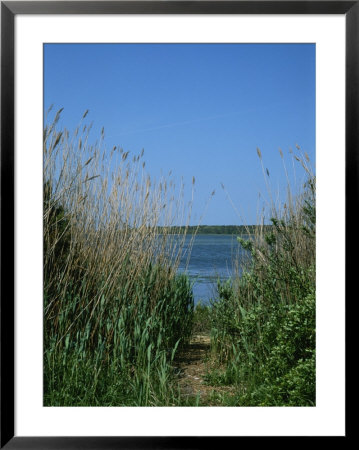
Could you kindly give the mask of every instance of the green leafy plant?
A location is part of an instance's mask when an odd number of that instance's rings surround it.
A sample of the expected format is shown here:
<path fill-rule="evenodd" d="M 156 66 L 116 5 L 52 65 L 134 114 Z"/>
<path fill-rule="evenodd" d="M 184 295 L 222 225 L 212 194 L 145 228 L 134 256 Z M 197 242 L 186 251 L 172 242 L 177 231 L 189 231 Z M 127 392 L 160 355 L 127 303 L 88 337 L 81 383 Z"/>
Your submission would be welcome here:
<path fill-rule="evenodd" d="M 180 196 L 177 200 L 165 179 L 155 183 L 144 172 L 143 154 L 129 158 L 129 153 L 115 147 L 109 153 L 103 145 L 104 133 L 95 145 L 90 144 L 89 127 L 81 123 L 72 135 L 66 129 L 58 130 L 60 110 L 51 124 L 46 126 L 44 132 L 44 195 L 43 199 L 44 249 L 44 405 L 49 406 L 128 406 L 171 405 L 180 402 L 175 381 L 173 362 L 177 352 L 190 338 L 192 328 L 193 304 L 192 288 L 187 277 L 176 273 L 185 236 L 185 228 L 181 235 L 173 236 L 165 225 L 159 233 L 157 225 L 186 220 Z"/>
<path fill-rule="evenodd" d="M 315 406 L 315 200 L 315 177 L 309 168 L 309 159 L 305 153 L 304 158 L 294 157 L 303 167 L 307 178 L 303 186 L 303 191 L 295 196 L 291 192 L 288 185 L 288 195 L 283 208 L 276 207 L 271 201 L 271 226 L 265 228 L 257 227 L 251 239 L 238 238 L 239 244 L 252 256 L 239 277 L 218 286 L 219 301 L 214 304 L 212 311 L 212 345 L 219 364 L 225 364 L 225 369 L 208 376 L 217 379 L 218 383 L 236 386 L 236 404 L 252 406 Z M 262 163 L 262 154 L 258 153 Z"/>

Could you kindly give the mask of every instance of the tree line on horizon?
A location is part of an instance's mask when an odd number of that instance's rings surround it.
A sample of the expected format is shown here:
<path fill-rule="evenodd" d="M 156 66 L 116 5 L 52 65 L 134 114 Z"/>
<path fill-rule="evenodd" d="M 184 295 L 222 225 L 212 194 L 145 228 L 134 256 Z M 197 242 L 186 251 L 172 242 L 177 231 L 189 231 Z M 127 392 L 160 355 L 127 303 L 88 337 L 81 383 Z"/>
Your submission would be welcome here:
<path fill-rule="evenodd" d="M 175 234 L 177 233 L 180 234 L 185 231 L 188 234 L 224 234 L 235 235 L 254 234 L 260 229 L 268 233 L 274 225 L 199 225 L 197 226 L 179 226 L 163 227 L 159 227 L 159 232 L 164 231 L 168 232 L 171 231 Z"/>

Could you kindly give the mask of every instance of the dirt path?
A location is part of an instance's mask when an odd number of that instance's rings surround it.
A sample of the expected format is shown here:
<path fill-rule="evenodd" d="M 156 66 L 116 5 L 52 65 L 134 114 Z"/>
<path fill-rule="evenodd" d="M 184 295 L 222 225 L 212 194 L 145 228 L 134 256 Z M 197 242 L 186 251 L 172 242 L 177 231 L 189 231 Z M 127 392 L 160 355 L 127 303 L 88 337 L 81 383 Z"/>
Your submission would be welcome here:
<path fill-rule="evenodd" d="M 200 404 L 213 404 L 214 400 L 213 394 L 228 391 L 228 388 L 208 385 L 205 380 L 205 376 L 211 365 L 210 354 L 210 338 L 209 334 L 195 334 L 192 338 L 187 348 L 183 351 L 182 351 L 177 360 L 177 363 L 179 367 L 179 384 L 182 397 L 195 397 L 200 396 Z"/>

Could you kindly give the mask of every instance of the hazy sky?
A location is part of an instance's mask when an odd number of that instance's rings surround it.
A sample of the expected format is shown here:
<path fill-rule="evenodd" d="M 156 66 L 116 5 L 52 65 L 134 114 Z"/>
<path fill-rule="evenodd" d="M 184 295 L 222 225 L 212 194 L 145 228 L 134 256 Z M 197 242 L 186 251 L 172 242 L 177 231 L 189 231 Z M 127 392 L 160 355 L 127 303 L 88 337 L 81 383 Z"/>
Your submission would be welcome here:
<path fill-rule="evenodd" d="M 256 223 L 257 213 L 262 204 L 259 193 L 265 196 L 266 186 L 256 148 L 260 147 L 273 189 L 284 196 L 285 174 L 278 148 L 282 148 L 292 178 L 292 164 L 288 150 L 299 144 L 315 164 L 315 44 L 306 44 L 45 44 L 44 49 L 44 110 L 54 103 L 55 110 L 63 107 L 62 124 L 71 129 L 75 128 L 85 111 L 89 109 L 88 121 L 93 121 L 93 139 L 99 137 L 101 128 L 105 127 L 105 145 L 110 150 L 115 144 L 136 155 L 144 148 L 147 172 L 156 178 L 171 171 L 177 181 L 182 177 L 189 190 L 194 175 L 196 180 L 192 224 L 200 219 L 212 191 L 216 191 L 202 220 L 203 224 L 243 224 L 221 187 L 222 182 L 246 223 Z M 297 178 L 303 177 L 298 165 Z"/>

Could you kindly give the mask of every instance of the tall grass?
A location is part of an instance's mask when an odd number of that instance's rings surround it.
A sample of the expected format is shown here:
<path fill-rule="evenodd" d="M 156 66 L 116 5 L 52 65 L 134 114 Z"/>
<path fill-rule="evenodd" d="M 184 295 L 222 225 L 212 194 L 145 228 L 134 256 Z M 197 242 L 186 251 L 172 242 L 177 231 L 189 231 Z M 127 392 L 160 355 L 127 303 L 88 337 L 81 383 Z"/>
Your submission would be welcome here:
<path fill-rule="evenodd" d="M 267 216 L 260 219 L 259 225 L 263 225 L 270 217 L 271 228 L 258 227 L 255 235 L 249 240 L 238 237 L 239 244 L 250 253 L 251 257 L 242 268 L 242 274 L 223 284 L 219 284 L 219 301 L 214 304 L 212 310 L 212 346 L 219 362 L 225 369 L 208 375 L 211 382 L 221 384 L 233 384 L 237 386 L 236 396 L 229 400 L 230 404 L 273 406 L 306 406 L 315 404 L 315 177 L 307 154 L 301 154 L 299 146 L 292 156 L 294 162 L 300 165 L 305 175 L 300 191 L 292 192 L 286 167 L 284 168 L 288 183 L 286 200 L 282 203 L 278 202 L 271 189 L 268 171 L 264 169 L 261 152 L 257 150 L 266 179 L 268 192 Z"/>
<path fill-rule="evenodd" d="M 99 140 L 92 144 L 90 132 L 91 127 L 83 122 L 88 112 L 73 133 L 59 126 L 61 109 L 44 129 L 44 210 L 43 221 L 44 243 L 44 404 L 48 406 L 105 405 L 169 405 L 178 402 L 176 388 L 172 386 L 172 362 L 178 348 L 186 342 L 191 332 L 193 298 L 190 283 L 186 277 L 176 275 L 186 231 L 179 236 L 170 235 L 166 227 L 179 223 L 188 223 L 190 211 L 186 212 L 182 186 L 178 189 L 173 182 L 163 178 L 155 182 L 146 174 L 143 154 L 132 156 L 120 148 L 114 147 L 109 151 L 105 148 L 103 129 Z M 157 230 L 161 224 L 161 235 Z"/>

